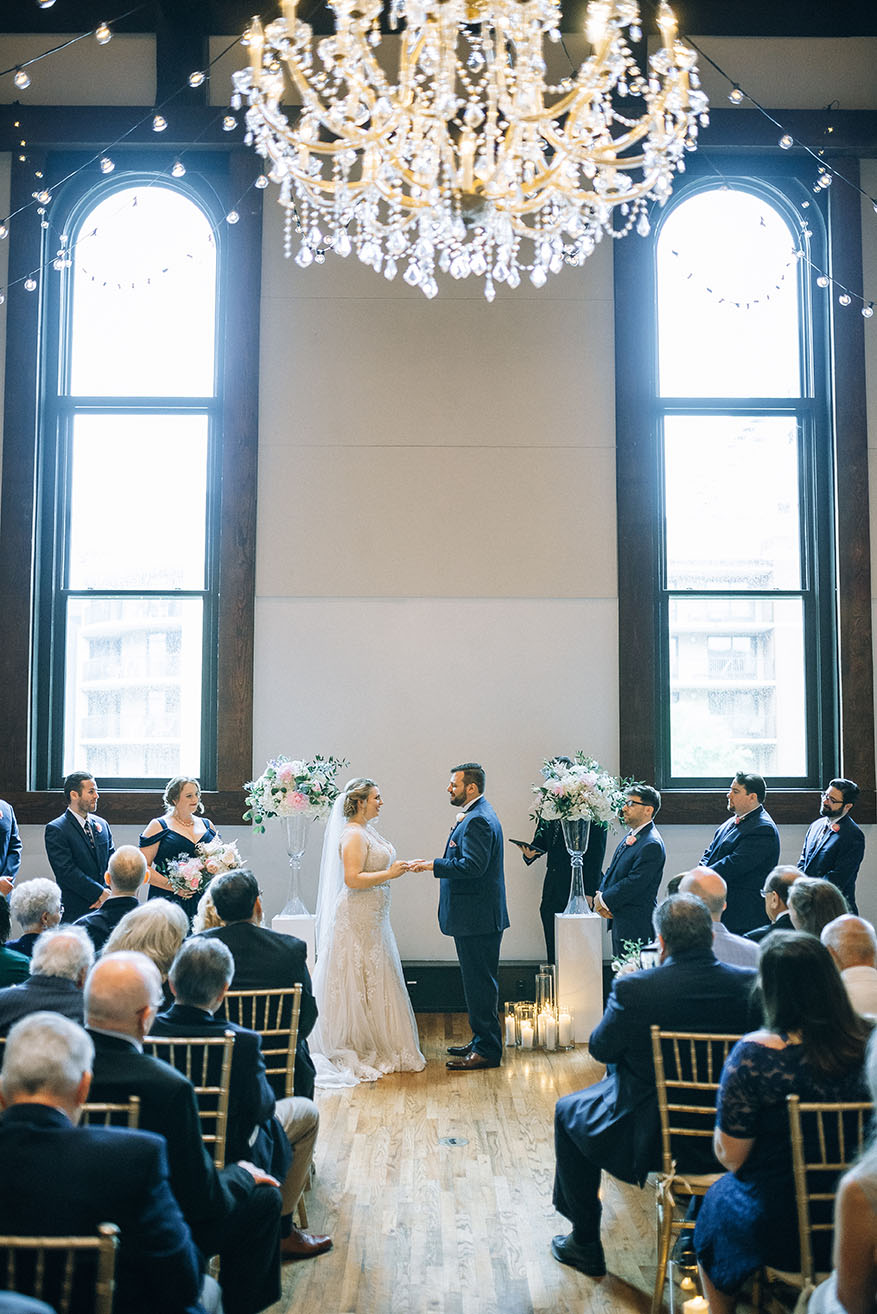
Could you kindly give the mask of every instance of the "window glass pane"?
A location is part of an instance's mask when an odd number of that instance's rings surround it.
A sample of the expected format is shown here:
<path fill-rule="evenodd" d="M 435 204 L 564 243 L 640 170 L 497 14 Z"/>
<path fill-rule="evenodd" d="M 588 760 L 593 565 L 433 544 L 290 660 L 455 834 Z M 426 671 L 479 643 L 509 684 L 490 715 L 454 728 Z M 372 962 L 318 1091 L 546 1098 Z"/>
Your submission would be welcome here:
<path fill-rule="evenodd" d="M 700 598 L 669 599 L 671 776 L 678 777 L 730 777 L 736 770 L 751 770 L 767 776 L 802 777 L 807 775 L 803 607 L 801 599 L 774 599 L 753 597 L 745 601 L 746 614 L 717 615 L 713 600 Z"/>
<path fill-rule="evenodd" d="M 206 396 L 214 393 L 214 352 L 216 252 L 211 226 L 204 212 L 186 197 L 168 187 L 146 185 L 115 191 L 90 210 L 74 235 L 70 390 L 74 395 L 117 396 Z"/>
<path fill-rule="evenodd" d="M 71 598 L 67 607 L 65 704 L 63 773 L 79 769 L 83 763 L 99 778 L 167 778 L 187 771 L 197 776 L 201 771 L 202 599 L 165 599 Z"/>
<path fill-rule="evenodd" d="M 676 206 L 662 227 L 658 247 L 659 373 L 661 395 L 684 397 L 784 397 L 801 395 L 796 247 L 791 230 L 780 213 L 762 199 L 744 191 L 723 188 L 702 191 Z"/>
<path fill-rule="evenodd" d="M 667 570 L 669 589 L 796 589 L 801 587 L 798 457 L 798 431 L 795 417 L 671 416 L 665 420 L 664 439 Z M 732 602 L 722 602 L 717 606 L 734 607 Z"/>
<path fill-rule="evenodd" d="M 77 414 L 73 426 L 68 569 L 68 586 L 73 589 L 203 588 L 205 581 L 205 551 L 208 421 L 204 415 L 107 415 Z"/>

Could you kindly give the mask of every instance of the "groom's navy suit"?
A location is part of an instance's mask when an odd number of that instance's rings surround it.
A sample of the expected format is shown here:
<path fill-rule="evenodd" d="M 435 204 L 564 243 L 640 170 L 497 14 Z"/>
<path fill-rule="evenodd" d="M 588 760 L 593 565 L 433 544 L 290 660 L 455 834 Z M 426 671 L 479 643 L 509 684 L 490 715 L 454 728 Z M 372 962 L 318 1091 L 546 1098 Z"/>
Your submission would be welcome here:
<path fill-rule="evenodd" d="M 865 839 L 862 831 L 848 814 L 835 823 L 832 818 L 819 818 L 809 827 L 797 866 L 808 876 L 826 879 L 835 885 L 841 891 L 854 914 L 858 912 L 855 900 L 855 881 L 865 852 Z"/>
<path fill-rule="evenodd" d="M 434 875 L 440 880 L 439 923 L 442 932 L 453 937 L 460 964 L 475 1052 L 492 1062 L 499 1062 L 502 1055 L 502 1038 L 498 1012 L 498 965 L 502 932 L 509 926 L 504 879 L 502 829 L 493 809 L 482 794 L 458 820 L 451 832 L 442 858 L 433 861 Z"/>
<path fill-rule="evenodd" d="M 742 935 L 761 924 L 764 912 L 761 890 L 767 876 L 780 860 L 780 840 L 776 825 L 763 806 L 759 806 L 740 818 L 733 817 L 718 828 L 698 864 L 713 869 L 725 880 L 727 887 L 727 906 L 722 919 L 730 931 Z"/>
<path fill-rule="evenodd" d="M 82 826 L 67 808 L 62 816 L 47 824 L 45 831 L 45 846 L 48 860 L 61 891 L 64 908 L 63 919 L 65 923 L 74 922 L 88 910 L 106 890 L 104 878 L 109 860 L 114 851 L 112 835 L 107 822 L 92 815 L 89 819 L 94 841 L 93 850 L 89 843 Z"/>
<path fill-rule="evenodd" d="M 653 822 L 649 822 L 634 835 L 630 834 L 618 844 L 599 888 L 612 915 L 612 933 L 613 953 L 622 952 L 624 940 L 650 942 L 653 938 L 652 917 L 665 863 L 665 847 L 659 832 Z"/>

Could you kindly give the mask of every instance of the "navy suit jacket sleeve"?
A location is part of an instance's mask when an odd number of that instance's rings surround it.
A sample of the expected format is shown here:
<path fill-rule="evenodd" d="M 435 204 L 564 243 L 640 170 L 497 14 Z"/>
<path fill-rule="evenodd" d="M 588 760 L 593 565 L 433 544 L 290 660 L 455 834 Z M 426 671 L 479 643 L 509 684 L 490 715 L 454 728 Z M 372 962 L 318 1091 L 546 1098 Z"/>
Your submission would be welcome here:
<path fill-rule="evenodd" d="M 5 831 L 7 838 L 5 857 L 0 865 L 0 877 L 4 877 L 14 882 L 20 867 L 22 846 L 13 809 L 7 804 L 3 803 L 0 807 L 0 844 Z"/>
<path fill-rule="evenodd" d="M 68 889 L 86 901 L 89 906 L 97 900 L 106 888 L 104 884 L 86 873 L 77 865 L 69 839 L 62 825 L 52 822 L 47 825 L 45 832 L 45 845 L 47 857 L 58 884 L 64 889 Z M 111 838 L 109 854 L 113 852 Z"/>
<path fill-rule="evenodd" d="M 629 906 L 641 904 L 643 896 L 642 884 L 654 883 L 656 877 L 659 884 L 665 860 L 664 845 L 657 838 L 648 838 L 633 846 L 634 851 L 631 863 L 623 875 L 612 883 L 611 887 L 606 892 L 605 904 L 615 916 Z M 601 882 L 601 892 L 606 882 Z"/>
<path fill-rule="evenodd" d="M 139 1282 L 154 1286 L 155 1308 L 186 1309 L 197 1306 L 201 1284 L 200 1259 L 170 1185 L 166 1149 L 162 1138 L 145 1133 L 138 1133 L 143 1141 L 151 1143 L 152 1163 L 146 1174 L 149 1190 L 143 1192 L 137 1226 L 125 1231 L 122 1241 L 126 1262 L 136 1264 Z"/>
<path fill-rule="evenodd" d="M 493 832 L 487 818 L 477 813 L 464 820 L 455 830 L 453 856 L 434 859 L 433 867 L 434 877 L 459 881 L 468 881 L 482 879 L 489 866 L 493 836 Z"/>

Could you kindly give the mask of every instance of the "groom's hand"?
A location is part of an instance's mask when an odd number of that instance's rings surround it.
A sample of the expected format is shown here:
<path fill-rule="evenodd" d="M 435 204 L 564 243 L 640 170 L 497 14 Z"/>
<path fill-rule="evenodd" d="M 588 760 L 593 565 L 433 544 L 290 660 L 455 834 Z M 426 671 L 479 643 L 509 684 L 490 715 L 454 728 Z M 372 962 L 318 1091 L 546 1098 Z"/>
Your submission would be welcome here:
<path fill-rule="evenodd" d="M 430 860 L 417 860 L 409 863 L 409 870 L 416 872 L 433 871 L 433 862 Z"/>

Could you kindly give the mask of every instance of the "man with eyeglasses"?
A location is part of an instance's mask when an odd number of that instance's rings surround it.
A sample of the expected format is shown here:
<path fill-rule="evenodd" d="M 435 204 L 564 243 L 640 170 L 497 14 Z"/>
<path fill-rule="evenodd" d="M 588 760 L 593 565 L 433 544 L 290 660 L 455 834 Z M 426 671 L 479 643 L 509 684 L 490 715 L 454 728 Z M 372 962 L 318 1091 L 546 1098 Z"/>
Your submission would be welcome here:
<path fill-rule="evenodd" d="M 846 899 L 852 914 L 858 914 L 855 898 L 856 877 L 864 856 L 865 844 L 864 834 L 849 815 L 860 793 L 856 782 L 839 777 L 830 781 L 822 796 L 820 817 L 809 827 L 797 866 L 806 875 L 829 880 L 839 889 Z"/>
<path fill-rule="evenodd" d="M 770 872 L 760 892 L 765 902 L 765 910 L 769 919 L 767 923 L 748 932 L 744 938 L 759 943 L 773 930 L 795 930 L 788 908 L 789 891 L 794 881 L 803 874 L 797 866 L 779 865 Z"/>
<path fill-rule="evenodd" d="M 624 941 L 650 942 L 652 935 L 652 919 L 665 862 L 665 846 L 653 820 L 661 806 L 660 794 L 654 787 L 643 784 L 629 787 L 622 809 L 622 817 L 630 832 L 618 845 L 595 896 L 594 910 L 611 922 L 613 953 L 622 953 Z"/>

